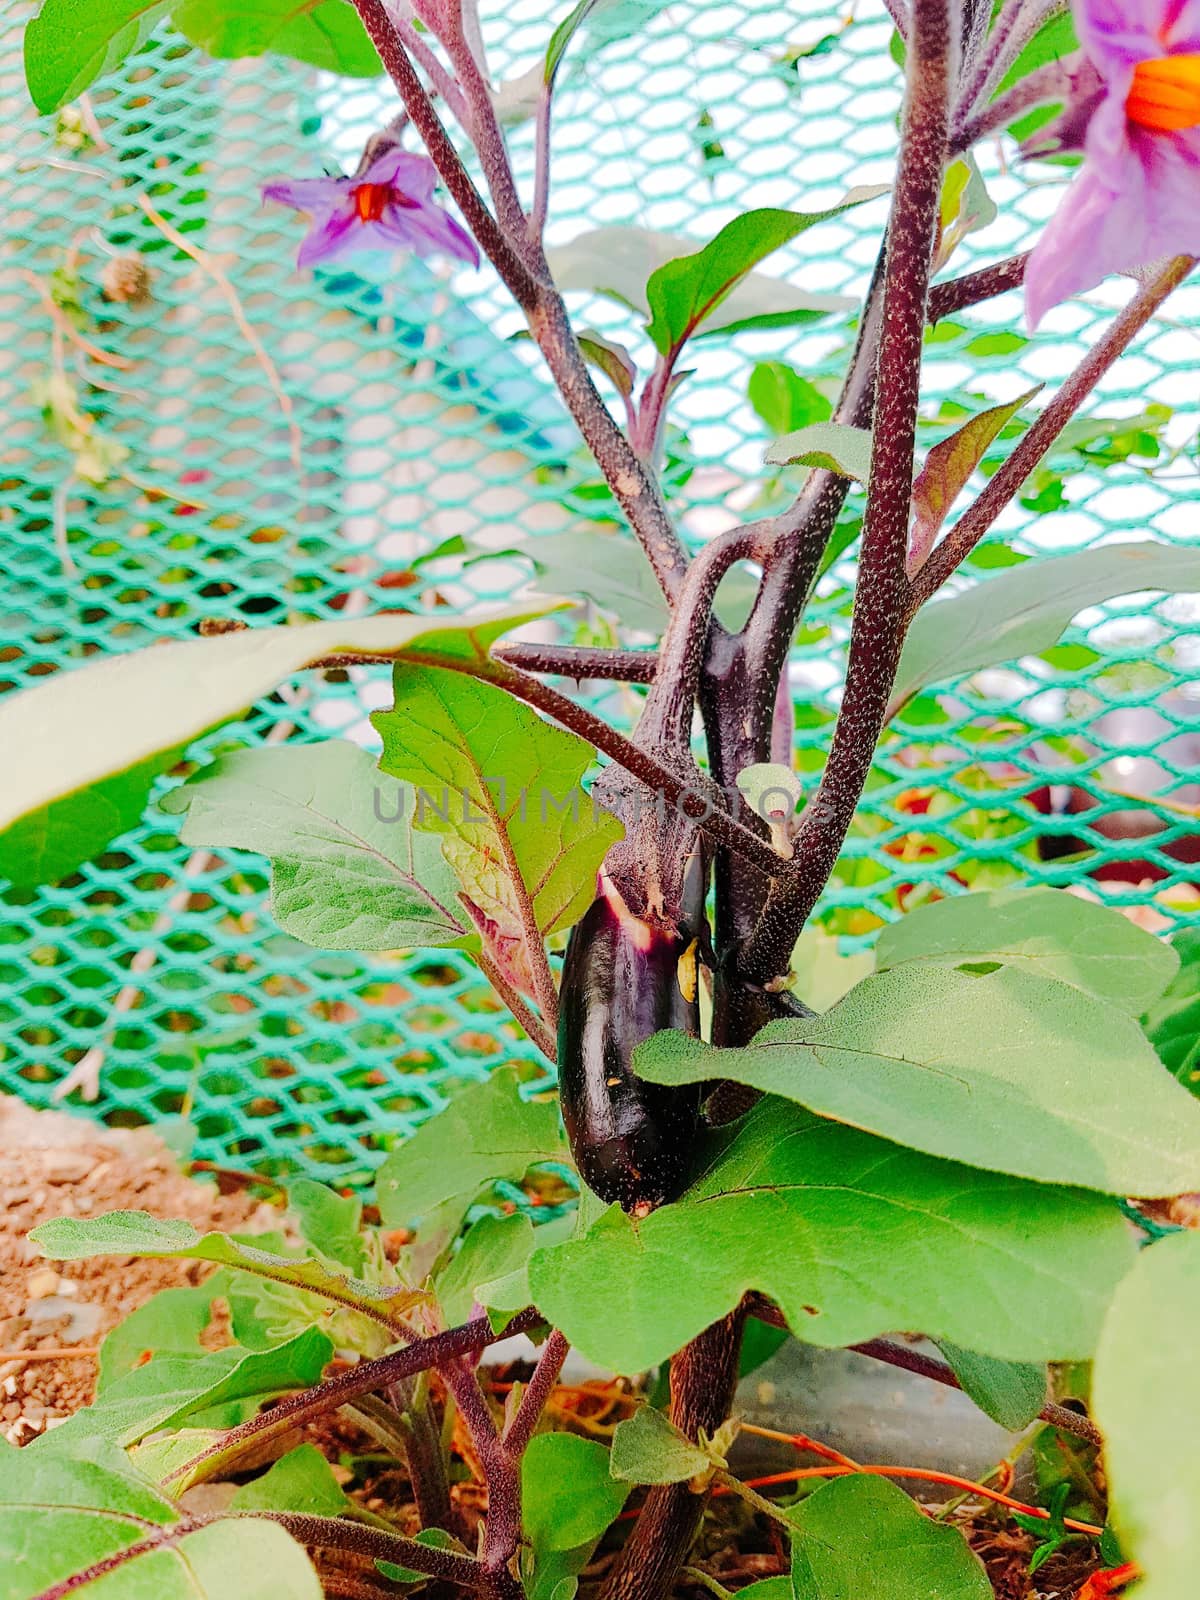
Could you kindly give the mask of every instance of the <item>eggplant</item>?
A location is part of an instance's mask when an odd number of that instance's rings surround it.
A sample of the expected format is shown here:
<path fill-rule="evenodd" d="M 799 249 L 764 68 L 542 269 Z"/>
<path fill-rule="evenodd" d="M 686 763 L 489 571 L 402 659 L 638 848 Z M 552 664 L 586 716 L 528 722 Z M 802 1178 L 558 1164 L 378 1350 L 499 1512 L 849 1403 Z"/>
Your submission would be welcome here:
<path fill-rule="evenodd" d="M 558 1036 L 559 1079 L 562 1113 L 576 1165 L 590 1188 L 602 1199 L 639 1218 L 679 1196 L 688 1185 L 699 1128 L 701 1086 L 670 1087 L 648 1083 L 635 1076 L 632 1063 L 634 1048 L 655 1032 L 675 1028 L 698 1036 L 698 949 L 703 927 L 704 878 L 698 850 L 688 875 L 687 914 L 675 919 L 649 921 L 632 914 L 610 878 L 601 872 L 598 897 L 571 933 L 562 974 Z"/>

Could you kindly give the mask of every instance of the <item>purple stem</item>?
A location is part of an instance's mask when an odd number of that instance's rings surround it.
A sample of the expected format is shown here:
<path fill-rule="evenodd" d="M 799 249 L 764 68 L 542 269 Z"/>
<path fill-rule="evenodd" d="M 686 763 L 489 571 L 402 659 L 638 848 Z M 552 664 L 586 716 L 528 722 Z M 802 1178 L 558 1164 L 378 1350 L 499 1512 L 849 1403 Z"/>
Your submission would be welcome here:
<path fill-rule="evenodd" d="M 512 1456 L 519 1458 L 531 1439 L 550 1395 L 556 1385 L 569 1350 L 568 1342 L 559 1331 L 555 1330 L 549 1335 L 534 1372 L 522 1395 L 515 1415 L 504 1431 L 503 1444 Z"/>
<path fill-rule="evenodd" d="M 553 84 L 544 84 L 539 101 L 535 127 L 535 157 L 534 192 L 529 221 L 529 235 L 541 252 L 548 213 L 550 185 L 550 146 Z"/>
<path fill-rule="evenodd" d="M 497 646 L 492 652 L 495 658 L 519 669 L 545 675 L 556 675 L 574 679 L 577 683 L 592 679 L 649 684 L 654 681 L 659 659 L 657 651 L 640 651 L 554 644 L 522 643 Z"/>

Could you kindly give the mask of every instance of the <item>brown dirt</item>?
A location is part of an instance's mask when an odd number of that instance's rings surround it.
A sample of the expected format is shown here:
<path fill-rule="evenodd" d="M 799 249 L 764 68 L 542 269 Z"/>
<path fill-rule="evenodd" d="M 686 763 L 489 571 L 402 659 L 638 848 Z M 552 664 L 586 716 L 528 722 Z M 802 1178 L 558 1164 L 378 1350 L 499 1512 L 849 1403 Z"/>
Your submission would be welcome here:
<path fill-rule="evenodd" d="M 106 1331 L 162 1287 L 198 1282 L 210 1269 L 199 1263 L 104 1258 L 59 1264 L 46 1261 L 25 1236 L 37 1224 L 57 1215 L 88 1216 L 119 1209 L 139 1209 L 164 1218 L 184 1217 L 200 1229 L 262 1229 L 278 1224 L 278 1213 L 243 1195 L 221 1195 L 214 1186 L 184 1177 L 172 1152 L 150 1130 L 110 1130 L 64 1113 L 33 1111 L 14 1098 L 0 1098 L 0 1431 L 12 1443 L 23 1443 L 90 1401 L 94 1385 L 95 1350 Z M 80 1355 L 60 1357 L 51 1352 L 77 1348 Z"/>

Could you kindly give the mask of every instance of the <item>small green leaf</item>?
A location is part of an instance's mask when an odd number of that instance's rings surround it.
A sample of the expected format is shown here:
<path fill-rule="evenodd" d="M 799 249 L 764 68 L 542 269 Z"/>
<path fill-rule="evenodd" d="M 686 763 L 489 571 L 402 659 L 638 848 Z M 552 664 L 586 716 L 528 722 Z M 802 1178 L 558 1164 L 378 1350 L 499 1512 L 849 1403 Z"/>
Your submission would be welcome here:
<path fill-rule="evenodd" d="M 507 1216 L 482 1215 L 470 1228 L 457 1251 L 437 1279 L 436 1293 L 446 1325 L 454 1326 L 468 1320 L 473 1306 L 479 1299 L 479 1287 L 519 1272 L 527 1262 L 535 1244 L 535 1231 L 529 1217 L 518 1213 Z M 520 1311 L 531 1302 L 527 1293 L 525 1299 L 514 1310 Z"/>
<path fill-rule="evenodd" d="M 536 1556 L 545 1551 L 570 1551 L 596 1543 L 621 1510 L 630 1492 L 629 1484 L 616 1482 L 609 1472 L 609 1451 L 599 1443 L 564 1432 L 547 1432 L 536 1435 L 523 1455 L 521 1467 L 523 1528 Z"/>
<path fill-rule="evenodd" d="M 383 1576 L 397 1583 L 417 1583 L 424 1584 L 430 1581 L 428 1575 L 381 1559 L 376 1561 L 376 1566 Z M 462 1549 L 461 1545 L 449 1534 L 440 1528 L 428 1528 L 421 1531 L 414 1536 L 417 1543 L 436 1549 Z"/>
<path fill-rule="evenodd" d="M 653 272 L 646 283 L 646 299 L 651 317 L 647 331 L 656 348 L 664 355 L 672 355 L 714 314 L 730 294 L 763 259 L 810 228 L 885 192 L 881 187 L 853 192 L 840 204 L 821 212 L 805 213 L 768 209 L 750 211 L 728 223 L 708 244 L 696 252 L 667 262 Z"/>
<path fill-rule="evenodd" d="M 1010 1431 L 1017 1432 L 1029 1425 L 1046 1404 L 1047 1394 L 1046 1368 L 1040 1364 L 1004 1362 L 969 1351 L 943 1340 L 940 1347 L 965 1393 L 991 1419 Z"/>
<path fill-rule="evenodd" d="M 316 744 L 248 750 L 219 758 L 162 799 L 163 810 L 186 813 L 181 836 L 186 844 L 256 850 L 272 860 L 271 910 L 282 930 L 317 948 L 363 950 L 470 945 L 475 940 L 467 916 L 457 901 L 457 882 L 435 836 L 413 830 L 414 796 L 378 769 L 370 754 L 345 741 L 327 740 Z"/>
<path fill-rule="evenodd" d="M 228 1293 L 229 1273 L 219 1270 L 198 1286 L 169 1288 L 160 1291 L 124 1318 L 105 1335 L 100 1347 L 97 1393 L 101 1398 L 116 1380 L 144 1364 L 146 1358 L 165 1351 L 200 1353 L 201 1337 L 212 1321 L 214 1301 Z"/>
<path fill-rule="evenodd" d="M 892 715 L 927 684 L 943 683 L 987 667 L 1043 651 L 1055 643 L 1075 615 L 1104 600 L 1141 591 L 1200 592 L 1200 547 L 1141 541 L 1100 546 L 1065 555 L 1035 559 L 1003 571 L 959 595 L 922 607 L 908 632 L 891 703 Z"/>
<path fill-rule="evenodd" d="M 609 1469 L 613 1478 L 632 1484 L 660 1484 L 686 1482 L 709 1471 L 714 1464 L 711 1456 L 677 1430 L 662 1412 L 649 1405 L 642 1405 L 629 1417 L 617 1424 L 613 1437 Z"/>
<path fill-rule="evenodd" d="M 303 1549 L 277 1523 L 249 1517 L 211 1522 L 198 1528 L 130 1466 L 123 1452 L 100 1438 L 67 1438 L 64 1427 L 24 1450 L 0 1451 L 0 1595 L 5 1600 L 30 1600 L 49 1591 L 96 1587 L 109 1600 L 279 1600 L 321 1600 L 322 1587 Z M 98 1579 L 71 1582 L 102 1561 L 109 1570 Z"/>
<path fill-rule="evenodd" d="M 637 375 L 637 369 L 629 352 L 624 346 L 589 330 L 585 330 L 577 336 L 581 351 L 589 363 L 608 376 L 621 395 L 628 399 L 632 397 Z"/>
<path fill-rule="evenodd" d="M 789 366 L 776 360 L 756 364 L 751 373 L 747 392 L 751 405 L 772 433 L 777 436 L 794 432 L 810 424 L 825 422 L 831 417 L 832 403 L 816 386 Z"/>
<path fill-rule="evenodd" d="M 1164 990 L 1178 968 L 1178 954 L 1116 911 L 1054 888 L 1022 888 L 968 893 L 924 905 L 881 930 L 874 955 L 879 971 L 912 961 L 949 966 L 997 961 L 1059 980 L 1137 1016 Z"/>
<path fill-rule="evenodd" d="M 635 1052 L 636 1071 L 650 1081 L 677 1085 L 725 1078 L 792 1099 L 826 1116 L 933 1155 L 1045 1183 L 1071 1184 L 1119 1195 L 1170 1195 L 1200 1188 L 1200 1106 L 1165 1073 L 1134 1019 L 1062 982 L 1004 965 L 983 976 L 913 963 L 865 979 L 823 1016 L 772 1022 L 743 1049 L 717 1050 L 678 1032 L 659 1033 Z"/>
<path fill-rule="evenodd" d="M 1144 1029 L 1163 1063 L 1182 1085 L 1195 1095 L 1200 1095 L 1200 929 L 1183 929 L 1172 938 L 1171 944 L 1181 962 L 1180 969 L 1156 1003 L 1150 1005 L 1143 1019 Z"/>
<path fill-rule="evenodd" d="M 61 878 L 138 820 L 156 777 L 173 765 L 193 740 L 231 720 L 288 677 L 329 656 L 348 651 L 401 657 L 407 648 L 420 649 L 422 659 L 480 660 L 503 631 L 547 612 L 537 607 L 462 615 L 451 623 L 403 614 L 250 629 L 133 650 L 52 675 L 33 688 L 5 695 L 0 706 L 0 766 L 7 775 L 0 797 L 0 873 L 22 887 Z"/>
<path fill-rule="evenodd" d="M 902 1327 L 1007 1360 L 1080 1359 L 1092 1351 L 1108 1298 L 1132 1259 L 1133 1245 L 1120 1210 L 1101 1196 L 1002 1177 L 924 1156 L 770 1099 L 739 1124 L 727 1147 L 683 1199 L 635 1223 L 613 1206 L 578 1237 L 533 1252 L 528 1272 L 537 1307 L 585 1356 L 608 1369 L 632 1375 L 657 1365 L 738 1304 L 743 1294 L 756 1289 L 776 1301 L 797 1338 L 825 1346 L 849 1345 Z"/>
<path fill-rule="evenodd" d="M 909 572 L 918 570 L 932 549 L 949 511 L 989 447 L 1016 413 L 1038 394 L 1042 386 L 1037 385 L 1010 402 L 991 407 L 973 416 L 955 432 L 929 450 L 924 464 L 913 485 L 912 500 L 914 523 L 910 537 Z"/>
<path fill-rule="evenodd" d="M 342 1196 L 326 1185 L 302 1177 L 288 1187 L 288 1207 L 299 1223 L 302 1239 L 320 1255 L 339 1264 L 352 1274 L 361 1275 L 365 1268 L 365 1240 L 362 1231 L 362 1202 L 354 1195 Z"/>
<path fill-rule="evenodd" d="M 493 1072 L 485 1081 L 460 1090 L 445 1110 L 419 1127 L 414 1135 L 390 1153 L 376 1177 L 376 1198 L 385 1226 L 406 1227 L 449 1200 L 460 1201 L 463 1212 L 480 1191 L 497 1180 L 519 1181 L 532 1166 L 570 1160 L 555 1101 L 523 1101 L 518 1094 L 520 1079 L 514 1068 Z"/>
<path fill-rule="evenodd" d="M 357 78 L 372 78 L 382 73 L 382 64 L 353 6 L 346 0 L 307 0 L 298 6 L 294 0 L 256 0 L 252 7 L 239 0 L 174 0 L 171 19 L 183 34 L 210 55 L 219 58 L 243 58 L 275 53 L 330 72 Z"/>
<path fill-rule="evenodd" d="M 351 1507 L 326 1458 L 316 1446 L 310 1443 L 302 1443 L 277 1460 L 265 1473 L 238 1488 L 230 1503 L 231 1510 L 242 1512 L 264 1511 L 287 1512 L 326 1516 L 343 1516 Z"/>
<path fill-rule="evenodd" d="M 1192 1421 L 1200 1409 L 1200 1368 L 1195 1359 L 1196 1331 L 1200 1323 L 1200 1237 L 1186 1231 L 1166 1238 L 1144 1250 L 1114 1297 L 1096 1355 L 1092 1391 L 1094 1414 L 1104 1433 L 1111 1519 L 1127 1557 L 1137 1562 L 1144 1574 L 1136 1588 L 1137 1600 L 1192 1600 L 1200 1564 L 1200 1522 L 1194 1512 L 1200 1496 L 1200 1456 L 1196 1451 Z"/>
<path fill-rule="evenodd" d="M 830 471 L 866 484 L 870 473 L 872 438 L 868 430 L 834 422 L 822 422 L 806 426 L 777 440 L 768 449 L 764 458 L 770 465 L 802 465 Z"/>
<path fill-rule="evenodd" d="M 897 1485 L 875 1476 L 857 1474 L 830 1481 L 791 1510 L 793 1600 L 993 1600 L 993 1591 L 983 1566 L 958 1529 L 931 1520 Z"/>
<path fill-rule="evenodd" d="M 97 78 L 112 71 L 140 48 L 169 9 L 170 0 L 67 0 L 45 0 L 37 14 L 27 24 L 24 40 L 24 60 L 28 90 L 35 106 L 42 113 L 54 112 L 83 93 Z"/>
<path fill-rule="evenodd" d="M 426 1298 L 424 1292 L 402 1286 L 375 1285 L 335 1272 L 315 1257 L 287 1258 L 215 1231 L 202 1235 L 188 1222 L 158 1220 L 143 1212 L 116 1212 L 89 1219 L 66 1217 L 53 1218 L 34 1229 L 29 1236 L 51 1259 L 74 1260 L 109 1254 L 209 1261 L 281 1283 L 377 1318 L 397 1319 Z"/>

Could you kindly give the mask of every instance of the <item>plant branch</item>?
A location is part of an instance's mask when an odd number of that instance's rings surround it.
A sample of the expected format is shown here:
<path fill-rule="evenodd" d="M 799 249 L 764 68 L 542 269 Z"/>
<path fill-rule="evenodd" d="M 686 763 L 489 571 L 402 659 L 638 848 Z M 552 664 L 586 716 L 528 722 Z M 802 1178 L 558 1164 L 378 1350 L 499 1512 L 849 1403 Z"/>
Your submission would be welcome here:
<path fill-rule="evenodd" d="M 1191 272 L 1195 258 L 1179 256 L 1145 284 L 1112 323 L 1023 436 L 977 498 L 914 575 L 909 602 L 909 617 L 949 578 L 987 532 L 1096 385 L 1175 288 Z"/>
<path fill-rule="evenodd" d="M 188 1485 L 207 1481 L 249 1451 L 366 1394 L 380 1393 L 398 1382 L 538 1325 L 542 1319 L 534 1307 L 517 1314 L 501 1331 L 495 1332 L 485 1316 L 414 1343 L 377 1359 L 365 1361 L 303 1391 L 283 1398 L 270 1410 L 227 1431 L 221 1439 L 172 1471 L 164 1480 L 164 1488 L 182 1482 Z"/>
<path fill-rule="evenodd" d="M 1089 62 L 1075 64 L 1069 60 L 1051 61 L 1019 81 L 1004 95 L 986 105 L 962 124 L 951 141 L 951 152 L 957 156 L 990 134 L 1001 132 L 1026 112 L 1038 106 L 1055 103 L 1067 99 L 1080 76 L 1095 78 L 1098 85 L 1100 79 Z"/>
<path fill-rule="evenodd" d="M 591 679 L 648 684 L 654 682 L 659 660 L 657 651 L 518 642 L 496 647 L 493 651 L 494 658 L 519 669 L 540 674 L 567 677 L 579 682 Z"/>
<path fill-rule="evenodd" d="M 927 320 L 931 327 L 945 317 L 1021 286 L 1030 252 L 1023 252 L 961 277 L 934 284 L 930 287 Z"/>
<path fill-rule="evenodd" d="M 519 1458 L 531 1439 L 548 1399 L 558 1380 L 569 1349 L 568 1341 L 557 1329 L 549 1335 L 533 1374 L 521 1397 L 516 1413 L 504 1431 L 503 1442 L 510 1454 Z"/>
<path fill-rule="evenodd" d="M 249 1518 L 266 1519 L 280 1524 L 300 1543 L 309 1548 L 340 1551 L 361 1556 L 371 1561 L 383 1560 L 435 1578 L 468 1587 L 481 1587 L 482 1565 L 470 1555 L 425 1544 L 413 1539 L 345 1518 L 286 1512 L 256 1510 L 240 1514 Z"/>
<path fill-rule="evenodd" d="M 137 1542 L 119 1549 L 39 1592 L 32 1600 L 59 1600 L 78 1589 L 95 1582 L 130 1562 L 163 1547 L 169 1547 L 194 1532 L 220 1519 L 206 1515 L 192 1515 L 155 1529 Z M 126 1523 L 134 1519 L 123 1517 Z"/>
<path fill-rule="evenodd" d="M 544 234 L 548 213 L 550 182 L 550 146 L 552 115 L 552 83 L 543 84 L 536 115 L 535 136 L 534 190 L 529 220 L 529 234 L 540 252 L 543 247 Z"/>
<path fill-rule="evenodd" d="M 557 1061 L 557 1051 L 553 1029 L 534 1012 L 515 988 L 503 975 L 495 962 L 482 949 L 473 956 L 478 966 L 531 1040 L 552 1065 Z"/>
<path fill-rule="evenodd" d="M 533 273 L 540 277 L 544 265 L 539 248 L 529 249 L 526 221 L 505 139 L 497 118 L 493 98 L 485 78 L 483 67 L 466 36 L 462 21 L 461 5 L 446 5 L 445 14 L 451 19 L 442 36 L 442 41 L 463 91 L 470 112 L 472 142 L 478 155 L 500 226 L 514 247 L 521 252 Z"/>
<path fill-rule="evenodd" d="M 521 1534 L 521 1486 L 519 1458 L 500 1436 L 486 1396 L 472 1367 L 458 1359 L 439 1368 L 472 1440 L 483 1474 L 488 1496 L 480 1565 L 482 1575 L 495 1600 L 507 1600 L 514 1586 L 507 1568 L 519 1549 Z"/>
<path fill-rule="evenodd" d="M 990 98 L 1021 52 L 1038 31 L 1054 14 L 1066 10 L 1066 0 L 1007 0 L 996 22 L 970 77 L 965 81 L 956 103 L 954 119 L 955 134 L 969 120 L 976 108 Z"/>
<path fill-rule="evenodd" d="M 843 700 L 822 779 L 800 823 L 796 854 L 798 871 L 774 890 L 758 929 L 743 947 L 738 969 L 747 980 L 761 985 L 784 971 L 797 936 L 832 871 L 865 784 L 886 713 L 909 612 L 906 561 L 922 351 L 930 270 L 946 151 L 948 106 L 954 43 L 947 0 L 914 0 L 899 162 L 889 222 L 883 280 L 874 441 Z"/>

